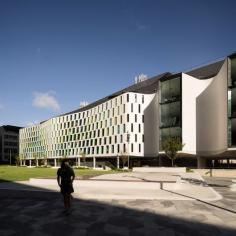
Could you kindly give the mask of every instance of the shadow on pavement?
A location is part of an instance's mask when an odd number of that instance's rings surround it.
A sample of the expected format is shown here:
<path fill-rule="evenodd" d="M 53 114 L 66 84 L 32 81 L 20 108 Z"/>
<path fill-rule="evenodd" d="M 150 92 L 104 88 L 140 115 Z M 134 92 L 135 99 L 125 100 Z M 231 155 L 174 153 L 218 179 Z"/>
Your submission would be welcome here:
<path fill-rule="evenodd" d="M 225 211 L 227 211 L 231 213 L 236 214 L 236 211 L 233 211 L 233 210 L 222 207 L 208 202 L 206 201 L 200 200 L 200 199 L 189 196 L 182 194 L 172 191 L 164 189 L 161 189 L 167 192 L 172 193 L 177 195 L 186 197 L 200 202 L 208 205 L 211 206 L 221 209 Z"/>
<path fill-rule="evenodd" d="M 16 187 L 18 184 L 18 190 L 12 189 L 0 189 L 0 235 L 30 235 L 34 236 L 41 235 L 72 235 L 105 236 L 109 235 L 113 236 L 120 235 L 134 236 L 147 235 L 203 235 L 236 235 L 235 229 L 224 227 L 224 225 L 215 225 L 207 223 L 207 216 L 201 215 L 202 219 L 182 214 L 190 209 L 181 209 L 173 210 L 173 203 L 170 201 L 156 201 L 156 206 L 152 201 L 142 200 L 136 200 L 122 201 L 112 200 L 104 202 L 80 199 L 73 199 L 72 211 L 69 215 L 63 214 L 63 204 L 61 194 L 58 192 L 46 190 L 42 188 L 32 187 L 29 189 L 27 185 L 15 183 Z M 168 209 L 174 211 L 168 215 L 168 211 L 162 212 L 157 212 L 158 208 Z"/>

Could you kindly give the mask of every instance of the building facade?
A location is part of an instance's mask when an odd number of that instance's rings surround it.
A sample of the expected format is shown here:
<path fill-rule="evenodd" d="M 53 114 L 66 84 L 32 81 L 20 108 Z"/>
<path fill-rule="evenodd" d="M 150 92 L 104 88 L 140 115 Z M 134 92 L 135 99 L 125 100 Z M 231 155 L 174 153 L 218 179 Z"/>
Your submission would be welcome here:
<path fill-rule="evenodd" d="M 2 163 L 13 164 L 15 161 L 16 156 L 18 156 L 19 152 L 19 131 L 21 127 L 14 126 L 8 125 L 3 125 L 5 126 L 0 126 L 0 162 Z"/>
<path fill-rule="evenodd" d="M 109 160 L 115 165 L 120 166 L 119 157 L 128 155 L 132 166 L 146 164 L 145 160 L 152 161 L 152 164 L 165 165 L 166 158 L 162 158 L 163 154 L 162 146 L 167 137 L 179 137 L 184 144 L 181 154 L 182 158 L 191 164 L 202 167 L 220 164 L 220 160 L 227 160 L 228 165 L 234 162 L 236 139 L 236 54 L 232 54 L 224 59 L 190 71 L 173 74 L 165 73 L 146 80 L 138 81 L 133 85 L 77 110 L 52 118 L 37 125 L 20 130 L 20 155 L 26 160 L 45 159 L 57 165 L 57 160 L 64 156 L 77 160 L 79 165 L 81 157 L 92 158 L 94 167 L 99 161 Z"/>

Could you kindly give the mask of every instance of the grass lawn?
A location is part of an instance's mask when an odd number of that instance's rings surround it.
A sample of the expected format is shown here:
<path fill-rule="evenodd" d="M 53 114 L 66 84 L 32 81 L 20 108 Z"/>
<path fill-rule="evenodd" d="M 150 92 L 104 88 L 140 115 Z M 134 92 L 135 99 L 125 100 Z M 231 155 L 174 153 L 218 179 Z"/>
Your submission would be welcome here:
<path fill-rule="evenodd" d="M 56 178 L 57 169 L 47 168 L 36 168 L 18 167 L 14 166 L 0 165 L 0 182 L 12 181 L 16 181 L 29 180 L 29 178 L 45 177 L 49 177 L 50 178 L 54 177 Z M 76 177 L 81 176 L 94 176 L 104 174 L 116 173 L 116 171 L 101 171 L 89 169 L 74 169 Z"/>

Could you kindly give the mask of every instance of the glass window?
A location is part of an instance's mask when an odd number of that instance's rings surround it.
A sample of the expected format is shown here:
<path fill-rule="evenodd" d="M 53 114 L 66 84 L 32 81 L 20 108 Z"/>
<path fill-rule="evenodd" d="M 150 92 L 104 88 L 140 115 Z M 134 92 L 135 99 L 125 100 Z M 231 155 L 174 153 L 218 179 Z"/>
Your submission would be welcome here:
<path fill-rule="evenodd" d="M 167 138 L 172 137 L 177 137 L 181 138 L 182 136 L 181 132 L 181 128 L 179 127 L 172 127 L 170 128 L 164 128 L 159 131 L 161 131 L 160 142 L 160 147 L 162 150 L 162 145 L 165 141 Z"/>
<path fill-rule="evenodd" d="M 161 107 L 161 122 L 160 127 L 163 128 L 163 127 L 180 126 L 181 124 L 181 103 L 179 102 L 175 102 L 173 103 L 162 104 Z"/>
<path fill-rule="evenodd" d="M 236 86 L 236 58 L 232 58 L 234 59 L 231 59 L 231 74 L 232 86 Z"/>
<path fill-rule="evenodd" d="M 161 103 L 170 102 L 172 102 L 180 99 L 181 92 L 180 87 L 180 77 L 164 81 L 161 82 Z"/>

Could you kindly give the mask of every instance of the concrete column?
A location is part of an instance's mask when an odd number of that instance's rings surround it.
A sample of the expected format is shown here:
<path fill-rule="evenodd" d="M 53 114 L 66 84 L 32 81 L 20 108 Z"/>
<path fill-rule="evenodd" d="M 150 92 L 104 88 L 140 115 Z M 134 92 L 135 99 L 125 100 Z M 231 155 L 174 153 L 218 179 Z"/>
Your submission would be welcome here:
<path fill-rule="evenodd" d="M 95 170 L 96 166 L 96 159 L 97 158 L 93 157 L 93 167 Z"/>
<path fill-rule="evenodd" d="M 80 164 L 80 159 L 82 158 L 78 157 L 78 166 L 82 166 Z"/>
<path fill-rule="evenodd" d="M 20 160 L 20 166 L 22 166 L 22 160 Z"/>
<path fill-rule="evenodd" d="M 55 157 L 54 162 L 54 167 L 58 166 L 57 165 L 57 161 Z"/>
<path fill-rule="evenodd" d="M 197 159 L 197 165 L 198 169 L 206 168 L 206 158 L 198 156 Z"/>
<path fill-rule="evenodd" d="M 23 163 L 23 165 L 26 165 L 26 160 L 24 158 Z"/>
<path fill-rule="evenodd" d="M 117 156 L 117 169 L 121 168 L 120 167 L 120 163 L 119 156 Z"/>
<path fill-rule="evenodd" d="M 29 161 L 29 166 L 31 166 L 31 158 Z"/>
<path fill-rule="evenodd" d="M 38 166 L 38 159 L 36 159 L 36 166 Z"/>

